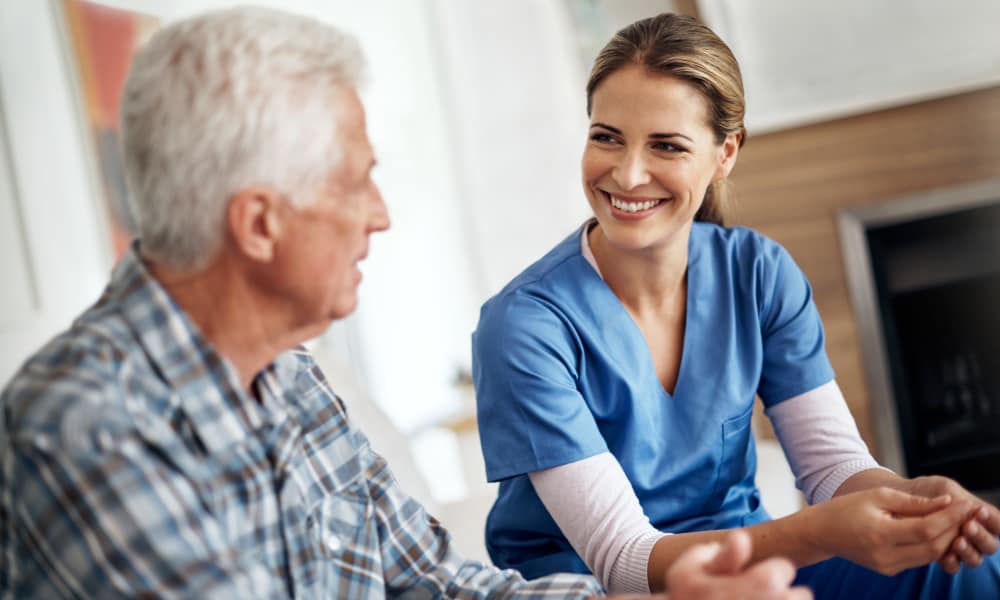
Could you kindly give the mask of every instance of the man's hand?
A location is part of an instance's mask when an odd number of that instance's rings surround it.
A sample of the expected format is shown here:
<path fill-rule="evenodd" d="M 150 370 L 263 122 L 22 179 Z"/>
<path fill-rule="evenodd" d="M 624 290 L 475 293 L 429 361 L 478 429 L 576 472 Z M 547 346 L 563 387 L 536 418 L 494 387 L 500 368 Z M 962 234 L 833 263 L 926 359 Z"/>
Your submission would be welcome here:
<path fill-rule="evenodd" d="M 970 516 L 966 519 L 944 555 L 937 562 L 946 571 L 953 574 L 957 572 L 962 564 L 977 568 L 982 562 L 983 556 L 995 553 L 1000 547 L 998 540 L 1000 533 L 1000 510 L 972 494 L 952 479 L 938 476 L 927 476 L 901 481 L 897 487 L 912 494 L 930 498 L 937 496 L 948 495 L 955 499 L 970 502 L 973 508 Z"/>
<path fill-rule="evenodd" d="M 800 587 L 790 587 L 796 572 L 792 563 L 784 559 L 774 558 L 763 561 L 748 568 L 747 564 L 751 557 L 751 540 L 748 534 L 736 529 L 728 535 L 723 544 L 705 544 L 692 547 L 678 558 L 667 572 L 666 582 L 669 600 L 726 600 L 733 599 L 762 600 L 807 600 L 813 597 L 808 589 Z"/>
<path fill-rule="evenodd" d="M 752 553 L 750 536 L 742 530 L 734 530 L 728 534 L 723 544 L 713 543 L 692 546 L 675 561 L 666 574 L 667 593 L 654 596 L 613 596 L 610 600 L 737 600 L 813 600 L 812 592 L 804 587 L 790 587 L 796 572 L 792 563 L 784 559 L 771 558 L 746 569 Z"/>

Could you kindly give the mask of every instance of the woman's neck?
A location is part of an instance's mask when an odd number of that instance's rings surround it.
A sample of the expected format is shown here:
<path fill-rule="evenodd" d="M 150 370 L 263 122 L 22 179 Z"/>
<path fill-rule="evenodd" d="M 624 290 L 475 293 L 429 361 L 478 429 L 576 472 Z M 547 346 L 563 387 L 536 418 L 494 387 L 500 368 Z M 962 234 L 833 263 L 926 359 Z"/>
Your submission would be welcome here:
<path fill-rule="evenodd" d="M 685 298 L 688 257 L 688 239 L 690 235 L 690 227 L 678 232 L 675 236 L 661 244 L 641 249 L 625 249 L 611 244 L 598 224 L 591 229 L 588 236 L 588 241 L 603 278 L 607 284 L 632 314 L 641 314 L 661 310 L 664 306 Z"/>

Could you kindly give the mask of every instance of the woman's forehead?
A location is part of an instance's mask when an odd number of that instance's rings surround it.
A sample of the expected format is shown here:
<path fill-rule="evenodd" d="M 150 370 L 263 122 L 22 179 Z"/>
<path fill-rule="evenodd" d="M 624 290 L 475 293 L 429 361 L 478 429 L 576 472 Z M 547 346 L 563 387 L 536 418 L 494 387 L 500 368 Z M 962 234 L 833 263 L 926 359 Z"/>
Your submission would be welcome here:
<path fill-rule="evenodd" d="M 651 73 L 639 66 L 629 66 L 610 74 L 594 91 L 592 102 L 591 122 L 609 124 L 619 129 L 634 128 L 694 128 L 700 126 L 708 128 L 708 102 L 700 91 L 688 82 L 673 76 Z"/>

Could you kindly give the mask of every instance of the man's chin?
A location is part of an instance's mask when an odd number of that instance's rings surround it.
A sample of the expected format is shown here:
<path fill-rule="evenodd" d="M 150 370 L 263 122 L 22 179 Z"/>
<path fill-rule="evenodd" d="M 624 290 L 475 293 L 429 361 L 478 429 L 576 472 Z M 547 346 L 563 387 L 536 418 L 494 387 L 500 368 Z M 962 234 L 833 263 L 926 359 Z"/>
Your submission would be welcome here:
<path fill-rule="evenodd" d="M 336 307 L 330 311 L 326 327 L 327 327 L 335 321 L 344 319 L 346 318 L 356 311 L 358 304 L 358 297 L 355 292 L 350 299 L 346 299 Z"/>

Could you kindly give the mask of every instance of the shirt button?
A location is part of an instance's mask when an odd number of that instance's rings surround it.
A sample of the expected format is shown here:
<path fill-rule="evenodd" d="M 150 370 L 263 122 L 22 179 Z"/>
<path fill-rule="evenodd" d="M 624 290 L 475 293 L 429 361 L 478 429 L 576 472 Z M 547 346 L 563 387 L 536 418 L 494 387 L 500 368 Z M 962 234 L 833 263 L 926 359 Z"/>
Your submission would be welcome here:
<path fill-rule="evenodd" d="M 325 541 L 327 546 L 330 551 L 335 552 L 339 551 L 342 547 L 342 543 L 340 539 L 336 535 L 332 534 L 328 534 Z"/>
<path fill-rule="evenodd" d="M 113 446 L 114 442 L 114 438 L 109 432 L 105 431 L 101 431 L 98 435 L 98 444 L 101 450 L 105 451 L 110 450 Z"/>

